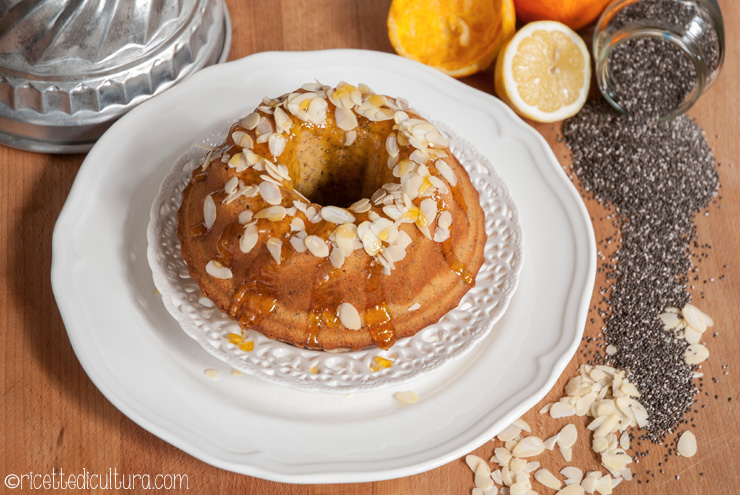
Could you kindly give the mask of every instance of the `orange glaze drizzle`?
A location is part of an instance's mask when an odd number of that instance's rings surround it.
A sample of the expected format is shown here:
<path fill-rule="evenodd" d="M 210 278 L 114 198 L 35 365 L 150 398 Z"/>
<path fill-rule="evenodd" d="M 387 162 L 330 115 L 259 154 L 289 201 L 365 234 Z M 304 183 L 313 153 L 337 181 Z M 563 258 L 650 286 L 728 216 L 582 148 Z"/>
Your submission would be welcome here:
<path fill-rule="evenodd" d="M 457 259 L 454 254 L 452 238 L 453 240 L 453 225 L 450 225 L 450 237 L 441 243 L 441 246 L 444 258 L 454 273 L 461 277 L 466 284 L 474 284 L 474 277 L 466 268 L 464 264 Z M 449 210 L 449 208 L 443 201 L 439 210 Z M 454 192 L 458 191 L 458 188 L 450 188 Z"/>
<path fill-rule="evenodd" d="M 465 283 L 470 285 L 474 283 L 474 278 L 470 272 L 468 271 L 463 263 L 456 259 L 452 247 L 452 232 L 449 238 L 442 242 L 442 249 L 444 257 L 453 272 L 460 276 Z M 451 225 L 450 229 L 452 229 Z"/>
<path fill-rule="evenodd" d="M 334 274 L 338 271 L 331 263 L 327 261 L 320 266 L 311 296 L 310 308 L 308 313 L 307 332 L 306 336 L 305 347 L 310 348 L 319 348 L 319 334 L 322 328 L 334 328 L 340 323 L 336 313 L 336 309 L 341 302 L 339 294 L 327 287 L 328 284 Z"/>
<path fill-rule="evenodd" d="M 232 223 L 227 226 L 222 233 L 217 242 L 217 253 L 216 260 L 224 266 L 230 268 L 231 268 L 234 255 L 235 252 L 238 247 L 239 237 L 243 231 L 243 227 L 238 223 Z"/>
<path fill-rule="evenodd" d="M 200 239 L 204 237 L 208 234 L 208 230 L 204 223 L 199 223 L 190 228 L 189 233 L 190 237 L 196 239 Z"/>
<path fill-rule="evenodd" d="M 247 328 L 256 326 L 262 320 L 274 312 L 277 306 L 277 298 L 273 295 L 276 272 L 276 263 L 266 263 L 257 276 L 249 276 L 247 280 L 241 283 L 232 299 L 233 303 L 229 311 L 229 316 L 237 320 L 242 327 Z"/>
<path fill-rule="evenodd" d="M 380 278 L 382 275 L 382 266 L 371 261 L 369 267 L 367 278 L 367 307 L 365 311 L 365 324 L 369 329 L 372 340 L 381 349 L 386 350 L 392 346 L 396 340 L 395 328 L 393 326 L 389 308 L 384 299 L 380 282 Z"/>
<path fill-rule="evenodd" d="M 392 346 L 396 342 L 395 330 L 392 324 L 392 319 L 387 305 L 384 301 L 366 309 L 365 320 L 366 324 L 369 328 L 371 337 L 376 345 L 381 349 L 386 350 Z"/>

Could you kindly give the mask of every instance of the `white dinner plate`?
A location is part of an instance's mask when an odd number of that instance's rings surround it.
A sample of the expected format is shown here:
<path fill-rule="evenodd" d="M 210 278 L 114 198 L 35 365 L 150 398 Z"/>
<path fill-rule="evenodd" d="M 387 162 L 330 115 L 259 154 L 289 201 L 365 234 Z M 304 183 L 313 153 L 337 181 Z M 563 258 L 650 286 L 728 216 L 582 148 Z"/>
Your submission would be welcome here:
<path fill-rule="evenodd" d="M 131 111 L 109 129 L 86 157 L 54 230 L 52 272 L 54 293 L 75 352 L 92 381 L 117 408 L 148 431 L 196 457 L 218 467 L 271 480 L 302 483 L 363 482 L 407 476 L 450 462 L 483 444 L 547 393 L 577 348 L 584 327 L 595 274 L 596 259 L 592 228 L 585 207 L 543 138 L 496 99 L 415 62 L 385 53 L 353 50 L 266 53 L 208 68 Z M 524 263 L 517 292 L 495 329 L 462 359 L 452 361 L 433 373 L 396 387 L 353 394 L 348 396 L 296 390 L 248 376 L 232 376 L 228 368 L 184 333 L 157 296 L 146 257 L 146 231 L 151 203 L 175 159 L 209 128 L 249 106 L 262 96 L 284 93 L 316 78 L 325 83 L 367 82 L 376 92 L 406 97 L 425 117 L 445 123 L 489 158 L 508 187 L 518 208 L 524 239 Z M 414 390 L 421 400 L 410 407 L 393 400 L 394 391 Z M 214 381 L 202 372 L 209 367 L 220 371 L 220 379 Z"/>

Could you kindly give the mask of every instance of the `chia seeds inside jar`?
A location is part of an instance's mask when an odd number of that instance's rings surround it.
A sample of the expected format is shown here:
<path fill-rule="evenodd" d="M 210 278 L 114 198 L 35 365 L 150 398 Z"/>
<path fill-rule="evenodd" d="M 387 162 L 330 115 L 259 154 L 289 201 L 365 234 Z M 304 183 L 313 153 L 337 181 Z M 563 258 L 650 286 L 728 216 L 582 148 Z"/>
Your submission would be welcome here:
<path fill-rule="evenodd" d="M 602 93 L 610 104 L 623 113 L 642 113 L 654 118 L 670 119 L 688 110 L 715 80 L 722 66 L 725 48 L 723 20 L 720 9 L 715 0 L 614 0 L 605 10 L 598 22 L 593 43 L 597 83 Z"/>

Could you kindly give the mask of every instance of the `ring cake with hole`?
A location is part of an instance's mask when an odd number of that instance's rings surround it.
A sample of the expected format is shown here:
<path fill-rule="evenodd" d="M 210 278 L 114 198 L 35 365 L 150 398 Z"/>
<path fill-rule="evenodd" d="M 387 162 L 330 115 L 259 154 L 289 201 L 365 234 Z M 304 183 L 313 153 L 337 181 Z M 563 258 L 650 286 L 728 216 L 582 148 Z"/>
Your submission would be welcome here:
<path fill-rule="evenodd" d="M 377 94 L 365 85 L 339 84 L 335 89 L 315 82 L 277 98 L 264 98 L 258 108 L 232 126 L 223 145 L 209 151 L 201 166 L 194 170 L 178 212 L 178 235 L 184 260 L 203 293 L 244 329 L 256 329 L 270 338 L 311 349 L 355 350 L 373 346 L 387 349 L 399 338 L 409 337 L 438 320 L 454 307 L 471 287 L 484 259 L 485 229 L 478 194 L 465 171 L 450 151 L 448 139 L 403 100 Z"/>

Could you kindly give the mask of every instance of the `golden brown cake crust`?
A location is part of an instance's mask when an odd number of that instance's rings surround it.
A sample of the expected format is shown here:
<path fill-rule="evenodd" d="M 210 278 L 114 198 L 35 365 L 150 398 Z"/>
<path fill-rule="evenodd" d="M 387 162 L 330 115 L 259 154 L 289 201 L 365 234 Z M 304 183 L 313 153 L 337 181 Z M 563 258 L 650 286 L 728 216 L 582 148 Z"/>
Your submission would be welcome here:
<path fill-rule="evenodd" d="M 467 292 L 483 262 L 485 241 L 484 218 L 476 189 L 438 131 L 401 101 L 373 94 L 364 84 L 356 87 L 341 83 L 336 89 L 312 84 L 276 99 L 265 99 L 256 111 L 232 126 L 225 144 L 209 154 L 202 167 L 198 167 L 185 190 L 178 214 L 178 231 L 183 257 L 204 294 L 245 328 L 253 328 L 272 338 L 298 346 L 322 349 L 360 349 L 375 345 L 387 349 L 396 339 L 412 336 L 453 309 Z"/>

